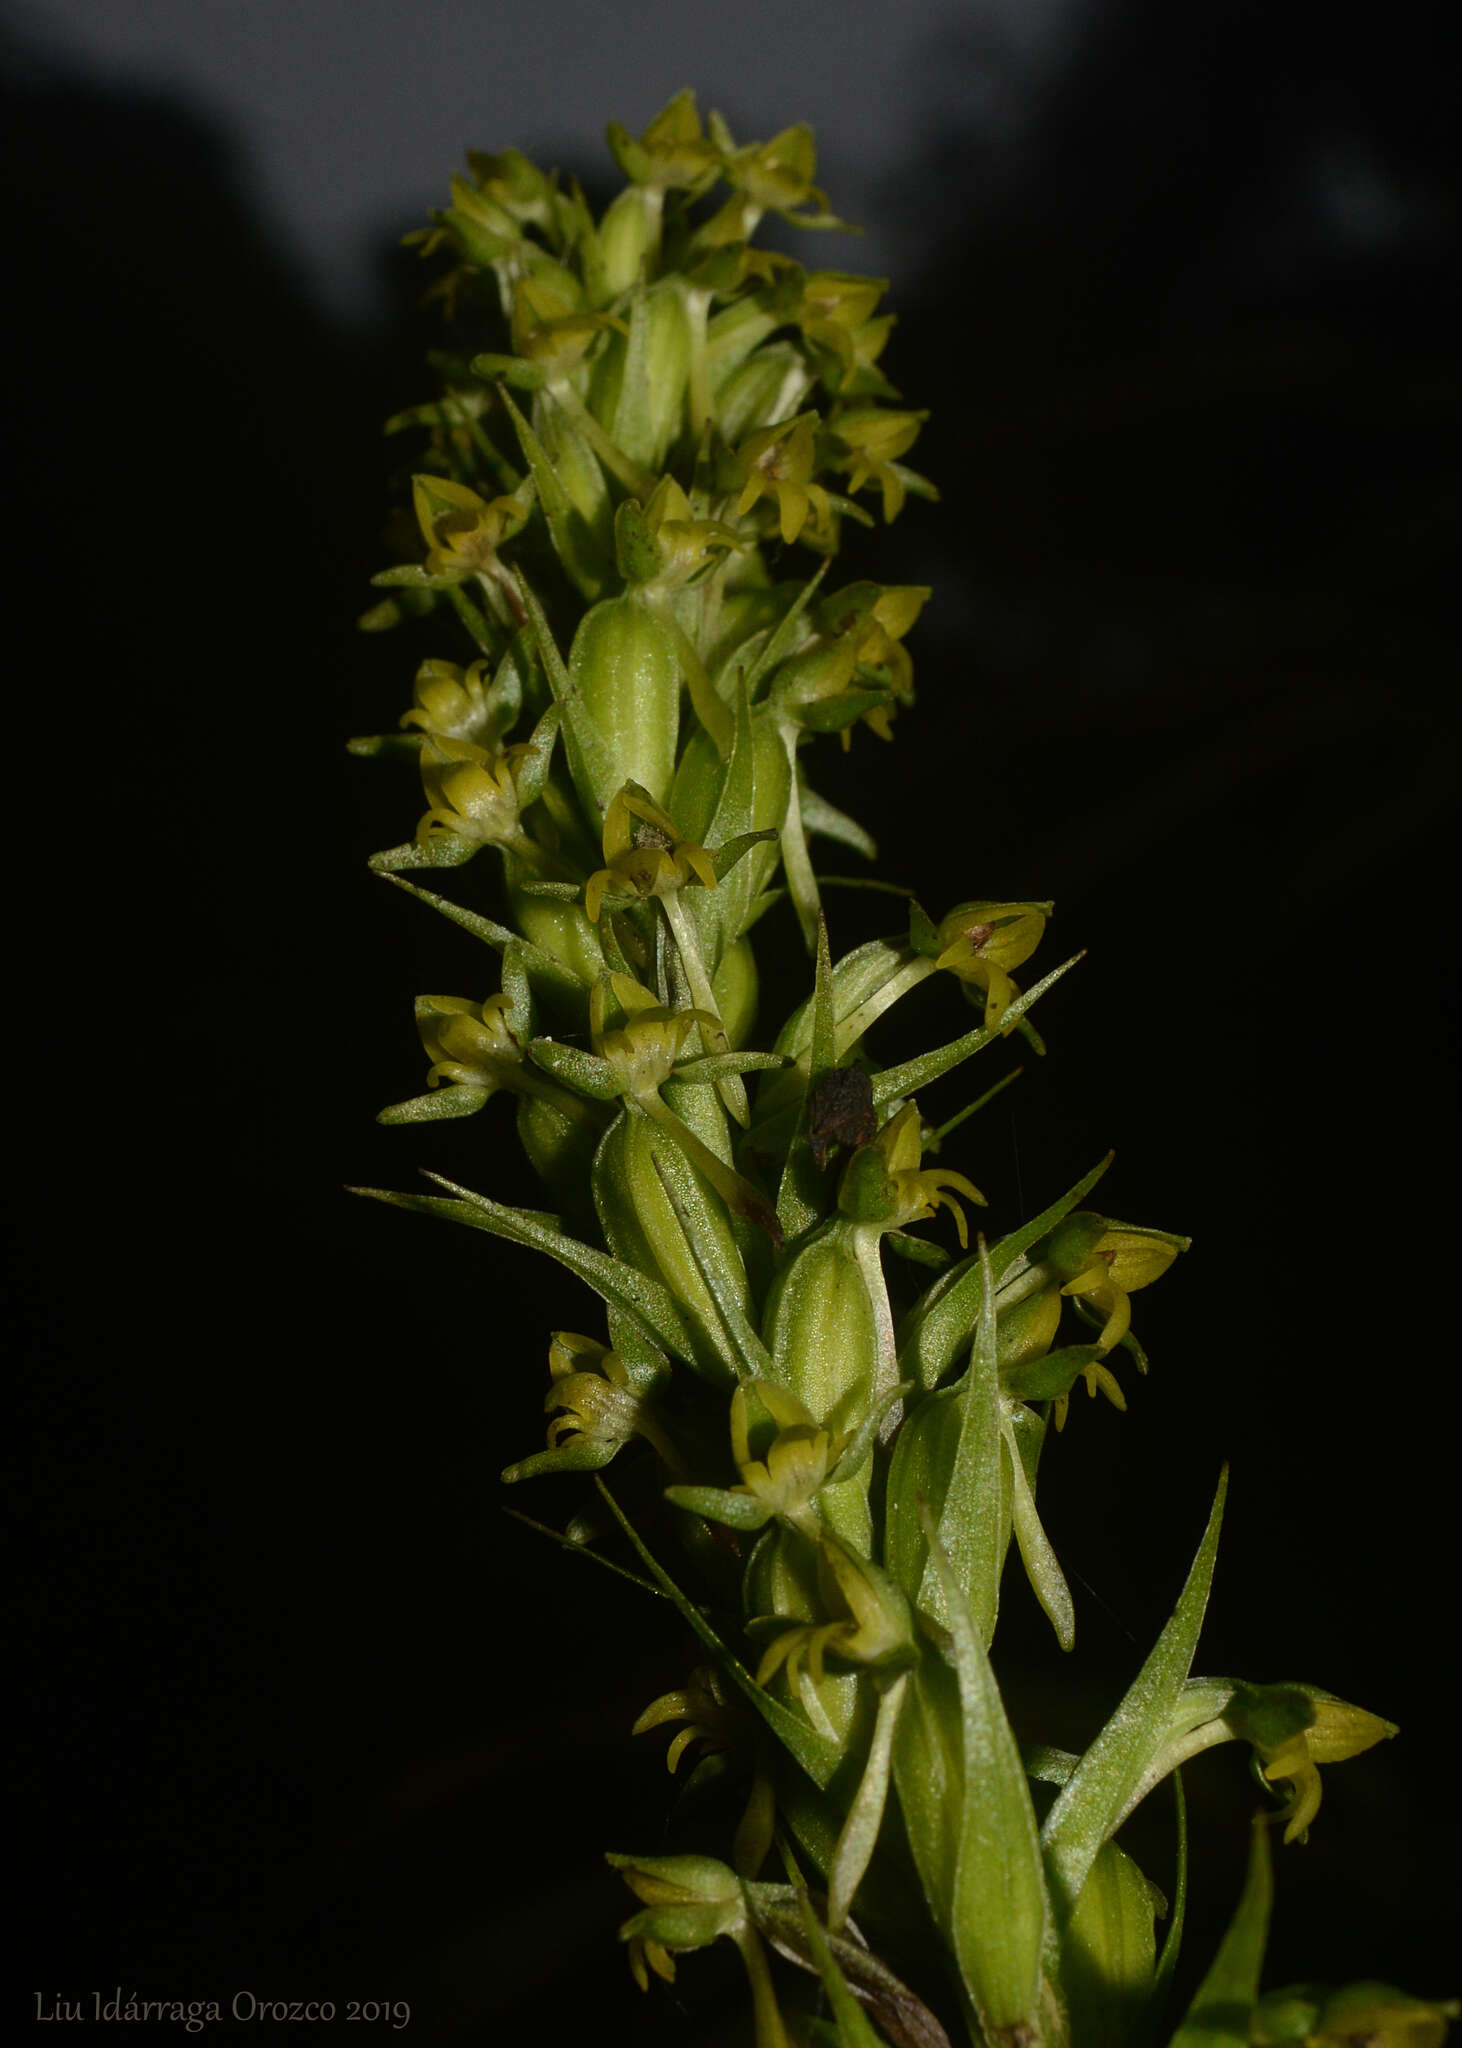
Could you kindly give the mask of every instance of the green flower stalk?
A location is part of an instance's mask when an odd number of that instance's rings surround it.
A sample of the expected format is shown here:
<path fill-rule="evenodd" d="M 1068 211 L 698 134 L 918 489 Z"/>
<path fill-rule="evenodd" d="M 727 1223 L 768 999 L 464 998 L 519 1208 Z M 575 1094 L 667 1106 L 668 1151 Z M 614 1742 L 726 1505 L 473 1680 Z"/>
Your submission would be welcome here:
<path fill-rule="evenodd" d="M 556 1210 L 519 1209 L 439 1179 L 433 1194 L 363 1193 L 546 1253 L 601 1296 L 602 1327 L 550 1333 L 546 1442 L 506 1468 L 506 1481 L 597 1487 L 571 1524 L 670 1598 L 700 1646 L 685 1685 L 646 1706 L 634 1732 L 677 1725 L 669 1750 L 696 1854 L 611 1857 L 641 1906 L 621 1931 L 641 1986 L 723 1937 L 741 1954 L 756 2044 L 1148 2048 L 1165 2024 L 1185 1886 L 1181 1823 L 1173 1910 L 1118 1836 L 1132 1811 L 1203 1748 L 1247 1743 L 1265 1804 L 1243 1900 L 1175 2042 L 1277 2048 L 1361 2039 L 1436 2048 L 1451 2011 L 1372 1984 L 1260 1994 L 1272 1821 L 1302 1841 L 1320 1811 L 1320 1772 L 1398 1731 L 1316 1687 L 1192 1675 L 1223 1516 L 1223 1478 L 1169 1620 L 1117 1709 L 1080 1756 L 1033 1746 L 1011 1723 L 992 1664 L 1006 1568 L 1023 1570 L 1063 1649 L 1077 1639 L 1076 1605 L 1041 1516 L 1042 1450 L 1079 1384 L 1125 1408 L 1119 1353 L 1145 1372 L 1133 1301 L 1172 1269 L 1189 1240 L 1091 1207 L 1108 1158 L 1014 1231 L 970 1237 L 977 1179 L 933 1154 L 1013 1073 L 982 1077 L 974 1102 L 928 1120 L 933 1090 L 1016 1033 L 1043 1052 L 1030 1012 L 1073 961 L 1035 967 L 1053 906 L 983 897 L 973 868 L 953 904 L 908 904 L 898 930 L 839 953 L 813 844 L 875 855 L 869 836 L 815 789 L 818 747 L 892 736 L 915 701 L 910 639 L 929 591 L 836 577 L 847 522 L 874 530 L 936 492 L 907 462 L 925 424 L 883 374 L 885 285 L 753 246 L 762 216 L 833 228 L 807 127 L 743 146 L 683 92 L 640 135 L 609 129 L 625 187 L 601 214 L 514 152 L 475 156 L 423 240 L 450 323 L 437 395 L 389 423 L 414 437 L 408 556 L 382 572 L 367 629 L 409 628 L 424 641 L 400 733 L 352 742 L 353 751 L 413 762 L 422 794 L 403 794 L 404 840 L 373 856 L 375 870 L 483 943 L 483 971 L 470 989 L 416 999 L 425 1088 L 380 1113 L 392 1125 L 481 1116 L 497 1143 L 504 1094 Z M 965 994 L 970 1027 L 889 1065 L 880 1031 L 928 983 Z M 758 926 L 769 912 L 803 934 L 809 964 L 800 986 L 763 986 Z M 447 897 L 408 877 L 472 866 Z M 698 1796 L 712 1780 L 736 1790 L 733 1813 Z"/>

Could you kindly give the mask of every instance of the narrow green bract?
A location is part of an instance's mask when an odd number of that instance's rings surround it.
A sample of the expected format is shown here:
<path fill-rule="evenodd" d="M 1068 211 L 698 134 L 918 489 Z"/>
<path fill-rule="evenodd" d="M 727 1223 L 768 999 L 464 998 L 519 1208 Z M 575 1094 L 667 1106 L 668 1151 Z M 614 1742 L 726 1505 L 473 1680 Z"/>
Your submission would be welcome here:
<path fill-rule="evenodd" d="M 746 145 L 682 92 L 637 137 L 614 125 L 609 144 L 628 183 L 602 214 L 516 152 L 478 154 L 421 240 L 448 323 L 436 396 L 389 423 L 415 442 L 406 539 L 362 625 L 417 635 L 415 686 L 399 732 L 351 741 L 357 755 L 416 765 L 421 793 L 374 869 L 482 944 L 480 980 L 416 1000 L 424 1068 L 380 1115 L 392 1127 L 483 1117 L 485 1172 L 505 1134 L 505 1094 L 551 1209 L 515 1208 L 429 1173 L 441 1193 L 359 1192 L 544 1253 L 599 1294 L 603 1320 L 591 1332 L 547 1328 L 546 1439 L 506 1468 L 512 1487 L 574 1487 L 564 1540 L 674 1604 L 705 1660 L 640 1716 L 639 1730 L 671 1726 L 670 1770 L 699 1750 L 678 1819 L 687 1853 L 611 1857 L 642 1906 L 622 1930 L 637 1981 L 673 1978 L 679 1954 L 729 1939 L 742 1957 L 756 2044 L 1147 2048 L 1176 1954 L 1154 1936 L 1163 1899 L 1115 1835 L 1150 1790 L 1203 1747 L 1243 1741 L 1291 1837 L 1303 1837 L 1320 1806 L 1319 1771 L 1396 1731 L 1317 1688 L 1190 1676 L 1215 1559 L 1223 1487 L 1173 1619 L 1084 1756 L 1033 1748 L 1011 1723 L 993 1662 L 1004 1572 L 1014 1556 L 1067 1650 L 1077 1609 L 1037 1504 L 1043 1446 L 1066 1425 L 1078 1383 L 1124 1408 L 1135 1295 L 1169 1270 L 1188 1240 L 1090 1207 L 1110 1158 L 1015 1229 L 970 1237 L 986 1197 L 942 1143 L 1011 1079 L 1010 1040 L 1045 1051 L 1030 1014 L 1079 957 L 1033 966 L 1053 905 L 983 898 L 972 870 L 956 902 L 899 904 L 884 937 L 839 951 L 814 843 L 869 861 L 873 841 L 810 782 L 820 747 L 888 742 L 915 698 L 909 641 L 929 590 L 836 577 L 848 522 L 873 530 L 936 491 L 907 461 L 924 423 L 885 376 L 884 284 L 756 246 L 761 219 L 834 229 L 806 126 Z M 1285 2038 L 1291 2008 L 1258 2003 L 1269 1864 L 1259 1846 L 1236 1926 L 1176 2040 Z M 1356 1985 L 1303 2004 L 1304 2029 L 1356 2011 L 1434 2048 L 1449 2011 Z M 793 986 L 765 979 L 761 920 L 770 914 L 809 956 Z M 882 1032 L 892 1011 L 926 1031 L 926 1050 L 888 1064 Z M 449 896 L 405 878 L 419 868 L 457 870 Z M 695 1797 L 707 1782 L 736 1789 L 733 1818 Z"/>

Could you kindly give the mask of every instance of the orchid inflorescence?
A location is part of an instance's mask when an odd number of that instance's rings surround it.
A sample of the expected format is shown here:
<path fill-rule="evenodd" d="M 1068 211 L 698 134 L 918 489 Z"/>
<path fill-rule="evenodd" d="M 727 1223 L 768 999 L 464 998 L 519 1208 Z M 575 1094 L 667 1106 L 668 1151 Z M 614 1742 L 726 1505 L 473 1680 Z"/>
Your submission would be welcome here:
<path fill-rule="evenodd" d="M 1052 906 L 971 897 L 931 912 L 907 897 L 899 930 L 835 956 L 811 843 L 874 855 L 868 835 L 807 780 L 819 735 L 890 737 L 914 695 L 908 637 L 929 592 L 833 577 L 844 525 L 875 527 L 935 491 L 906 461 L 923 425 L 879 367 L 891 327 L 882 284 L 753 246 L 761 217 L 832 229 L 807 127 L 744 146 L 682 92 L 639 135 L 608 131 L 626 186 L 602 213 L 516 152 L 476 155 L 421 243 L 450 262 L 432 289 L 450 319 L 437 396 L 389 423 L 425 437 L 410 483 L 413 521 L 364 626 L 441 628 L 396 734 L 351 742 L 356 753 L 414 756 L 425 802 L 414 831 L 371 866 L 480 940 L 500 962 L 499 986 L 417 999 L 426 1090 L 381 1112 L 393 1125 L 516 1110 L 518 1134 L 559 1213 L 513 1208 L 445 1181 L 434 1195 L 364 1192 L 546 1252 L 602 1297 L 603 1329 L 551 1335 L 546 1442 L 503 1475 L 594 1474 L 593 1522 L 678 1609 L 700 1644 L 698 1668 L 640 1716 L 638 1731 L 672 1724 L 671 1771 L 693 1754 L 685 1810 L 709 1784 L 738 1788 L 721 1855 L 611 1856 L 642 1906 L 622 1930 L 637 1980 L 674 1976 L 675 1956 L 727 1937 L 745 1962 L 756 2044 L 1149 2043 L 1160 2020 L 1181 1921 L 1137 1865 L 1116 1834 L 1136 1805 L 1202 1748 L 1245 1742 L 1285 1839 L 1305 1836 L 1321 1803 L 1319 1770 L 1396 1733 L 1390 1723 L 1313 1688 L 1191 1676 L 1218 1540 L 1224 1481 L 1170 1620 L 1120 1706 L 1081 1756 L 1020 1743 L 990 1669 L 1004 1570 L 1011 1548 L 1063 1647 L 1074 1642 L 1074 1599 L 1036 1503 L 1043 1447 L 1079 1382 L 1124 1407 L 1118 1354 L 1146 1372 L 1131 1302 L 1188 1248 L 1182 1235 L 1117 1221 L 1089 1205 L 1109 1160 L 1010 1233 L 969 1240 L 975 1181 L 925 1159 L 965 1112 L 931 1126 L 922 1105 L 937 1083 L 1018 1032 L 1041 1051 L 1030 1013 L 1072 959 L 1021 985 Z M 1177 2039 L 1327 2043 L 1354 2035 L 1430 2048 L 1446 2014 L 1377 1985 L 1259 1997 L 1270 1868 L 1262 1823 L 1237 1920 Z M 977 1012 L 969 1029 L 891 1065 L 878 1052 L 882 1020 L 936 977 Z M 811 988 L 761 991 L 753 928 L 785 900 L 807 946 Z M 491 909 L 423 887 L 422 872 L 490 868 Z M 957 1253 L 920 1231 L 943 1220 Z"/>

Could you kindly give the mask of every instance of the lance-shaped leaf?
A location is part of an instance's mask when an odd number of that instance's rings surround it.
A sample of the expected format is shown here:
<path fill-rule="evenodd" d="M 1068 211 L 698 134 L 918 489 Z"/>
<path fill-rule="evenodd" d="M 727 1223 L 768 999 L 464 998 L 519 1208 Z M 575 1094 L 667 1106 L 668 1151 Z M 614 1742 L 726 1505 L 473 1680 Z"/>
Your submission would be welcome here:
<path fill-rule="evenodd" d="M 395 1206 L 465 1224 L 511 1242 L 544 1251 L 589 1285 L 609 1304 L 626 1315 L 645 1336 L 675 1356 L 691 1362 L 697 1351 L 679 1305 L 663 1284 L 606 1253 L 564 1234 L 551 1218 L 502 1205 L 431 1173 L 424 1177 L 452 1191 L 455 1200 L 368 1188 L 352 1188 L 347 1191 Z"/>
<path fill-rule="evenodd" d="M 874 1727 L 863 1775 L 847 1810 L 829 1871 L 828 1923 L 833 1932 L 842 1930 L 860 1883 L 872 1857 L 883 1818 L 890 1773 L 894 1737 L 908 1682 L 908 1672 L 902 1672 L 880 1696 Z"/>
<path fill-rule="evenodd" d="M 1267 1823 L 1263 1816 L 1254 1817 L 1250 1853 L 1245 1880 L 1237 1907 L 1213 1962 L 1197 1990 L 1183 2022 L 1170 2042 L 1170 2048 L 1248 2048 L 1250 2015 L 1258 1998 L 1272 1903 L 1272 1872 Z"/>
<path fill-rule="evenodd" d="M 1221 1474 L 1205 1533 L 1172 1616 L 1122 1702 L 1083 1756 L 1048 1815 L 1043 1832 L 1045 1856 L 1059 1926 L 1068 1921 L 1099 1848 L 1115 1829 L 1151 1760 L 1164 1743 L 1195 1652 L 1211 1585 L 1227 1483 L 1227 1467 Z"/>
<path fill-rule="evenodd" d="M 539 601 L 520 570 L 515 577 L 534 639 L 535 647 L 556 704 L 561 710 L 566 751 L 574 781 L 580 792 L 617 787 L 615 765 L 606 742 L 572 682 Z"/>
<path fill-rule="evenodd" d="M 813 1153 L 810 1132 L 811 1089 L 834 1067 L 834 992 L 826 919 L 819 920 L 812 1008 L 810 1055 L 806 1071 L 795 1077 L 802 1082 L 802 1098 L 778 1193 L 778 1216 L 785 1236 L 790 1242 L 821 1219 L 826 1198 Z"/>
<path fill-rule="evenodd" d="M 998 1612 L 999 1590 L 1009 1533 L 1007 1494 L 1001 1467 L 1001 1403 L 994 1292 L 985 1242 L 980 1236 L 977 1254 L 986 1275 L 980 1315 L 960 1401 L 960 1431 L 950 1480 L 937 1525 L 940 1549 L 965 1593 L 973 1623 L 985 1647 L 992 1641 Z M 940 1551 L 930 1551 L 917 1603 L 939 1623 L 953 1626 L 944 1596 Z"/>
<path fill-rule="evenodd" d="M 1034 2025 L 1042 1994 L 1042 1955 L 1051 1916 L 1037 1826 L 1025 1769 L 967 1598 L 925 1506 L 926 1536 L 942 1582 L 959 1691 L 962 1765 L 961 1805 L 950 1922 L 945 1931 L 986 2038 L 997 2038 L 997 2030 Z"/>
<path fill-rule="evenodd" d="M 658 1177 L 719 1319 L 730 1357 L 739 1378 L 772 1376 L 772 1360 L 742 1307 L 741 1290 L 745 1285 L 744 1271 L 724 1272 L 708 1252 L 709 1233 L 698 1227 L 691 1203 L 699 1199 L 700 1192 L 688 1160 L 663 1159 L 658 1151 L 651 1156 Z"/>
<path fill-rule="evenodd" d="M 623 1092 L 623 1083 L 607 1060 L 582 1048 L 564 1044 L 550 1038 L 530 1040 L 527 1050 L 532 1061 L 564 1086 L 591 1099 L 607 1102 L 618 1098 Z"/>
<path fill-rule="evenodd" d="M 808 785 L 804 778 L 799 786 L 803 827 L 809 836 L 821 836 L 850 849 L 871 860 L 877 857 L 877 846 L 871 835 L 855 820 L 837 808 Z"/>
<path fill-rule="evenodd" d="M 1067 1582 L 1037 1512 L 1031 1480 L 1016 1434 L 1016 1412 L 1020 1405 L 1010 1400 L 1002 1403 L 1002 1429 L 1011 1519 L 1026 1575 L 1038 1601 L 1051 1622 L 1061 1648 L 1069 1652 L 1074 1646 L 1074 1607 Z"/>
<path fill-rule="evenodd" d="M 941 1048 L 882 1071 L 874 1080 L 874 1100 L 879 1106 L 917 1092 L 996 1040 L 1011 1023 L 1019 1020 L 1045 992 L 1085 955 L 1079 953 L 1052 970 L 1031 988 L 1015 998 L 1003 1012 L 999 1026 L 977 1028 Z"/>
<path fill-rule="evenodd" d="M 606 559 L 581 511 L 575 506 L 536 433 L 509 394 L 505 384 L 498 383 L 499 394 L 511 420 L 535 485 L 556 553 L 564 569 L 583 597 L 591 604 L 604 595 L 611 564 Z M 493 375 L 495 359 L 481 359 L 487 366 L 478 374 Z"/>
<path fill-rule="evenodd" d="M 789 1753 L 819 1788 L 826 1788 L 842 1759 L 842 1749 L 790 1711 L 752 1677 L 696 1605 L 687 1598 L 655 1558 L 601 1480 L 595 1485 L 651 1576 L 712 1655 L 727 1678 L 734 1684 Z"/>
<path fill-rule="evenodd" d="M 926 1294 L 904 1336 L 901 1354 L 902 1369 L 926 1388 L 937 1384 L 967 1341 L 980 1313 L 983 1283 L 979 1255 L 972 1255 L 941 1277 Z M 1114 1154 L 1109 1153 L 1065 1195 L 998 1242 L 990 1252 L 991 1273 L 997 1286 L 1034 1245 L 1083 1200 L 1110 1167 Z"/>
<path fill-rule="evenodd" d="M 770 1944 L 787 1960 L 808 1973 L 821 1976 L 835 2014 L 846 2011 L 834 1996 L 822 1958 L 830 1959 L 853 1997 L 875 2017 L 880 2033 L 893 2048 L 950 2048 L 949 2038 L 935 2015 L 877 1956 L 847 1935 L 831 1934 L 818 1923 L 809 1926 L 801 1902 L 812 1903 L 794 1866 L 787 1860 L 797 1882 L 792 1887 L 749 1881 L 743 1887 L 753 1921 Z"/>

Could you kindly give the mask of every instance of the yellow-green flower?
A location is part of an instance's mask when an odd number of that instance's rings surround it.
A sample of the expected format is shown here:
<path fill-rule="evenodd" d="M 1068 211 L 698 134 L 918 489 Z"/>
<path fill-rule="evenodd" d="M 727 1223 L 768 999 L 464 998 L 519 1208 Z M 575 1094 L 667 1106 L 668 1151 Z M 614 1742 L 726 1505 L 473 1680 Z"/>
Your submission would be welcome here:
<path fill-rule="evenodd" d="M 802 279 L 802 293 L 793 318 L 809 342 L 836 357 L 843 381 L 877 361 L 893 325 L 893 316 L 873 319 L 875 308 L 887 288 L 887 281 L 831 271 L 808 272 Z"/>
<path fill-rule="evenodd" d="M 651 1702 L 638 1717 L 630 1733 L 638 1735 L 670 1722 L 684 1723 L 669 1743 L 666 1760 L 667 1768 L 673 1775 L 688 1748 L 699 1741 L 709 1751 L 724 1751 L 745 1745 L 747 1737 L 747 1717 L 728 1701 L 719 1677 L 711 1667 L 699 1667 L 692 1672 L 686 1687 L 670 1691 Z"/>
<path fill-rule="evenodd" d="M 723 151 L 722 174 L 745 202 L 739 232 L 733 239 L 747 240 L 762 212 L 773 211 L 802 225 L 829 224 L 826 195 L 812 182 L 817 167 L 814 134 L 809 124 L 801 123 L 785 129 L 768 141 Z"/>
<path fill-rule="evenodd" d="M 447 1082 L 491 1091 L 505 1087 L 518 1087 L 523 1079 L 523 1051 L 511 1027 L 511 1004 L 507 995 L 497 994 L 478 1004 L 463 998 L 423 995 L 416 1000 L 416 1023 L 424 1048 L 432 1062 L 427 1084 L 434 1089 Z"/>
<path fill-rule="evenodd" d="M 664 475 L 643 509 L 643 523 L 657 551 L 658 563 L 652 576 L 636 579 L 652 590 L 669 592 L 686 586 L 731 551 L 743 550 L 748 544 L 736 530 L 719 520 L 697 516 L 684 489 L 672 475 Z"/>
<path fill-rule="evenodd" d="M 879 484 L 885 520 L 891 522 L 903 507 L 908 486 L 897 460 L 911 448 L 928 413 L 891 410 L 873 406 L 850 409 L 829 422 L 828 432 L 842 444 L 842 451 L 834 458 L 835 466 L 848 472 L 847 490 L 851 496 L 870 483 Z"/>
<path fill-rule="evenodd" d="M 752 1456 L 746 1389 L 738 1386 L 731 1399 L 731 1450 L 742 1482 L 731 1491 L 755 1499 L 768 1513 L 790 1521 L 816 1537 L 817 1525 L 809 1510 L 850 1441 L 852 1432 L 835 1435 L 817 1424 L 809 1409 L 793 1394 L 763 1380 L 756 1385 L 756 1393 L 777 1429 L 762 1458 Z"/>
<path fill-rule="evenodd" d="M 682 1475 L 686 1467 L 644 1396 L 636 1390 L 620 1355 L 594 1339 L 571 1332 L 555 1332 L 550 1346 L 549 1363 L 552 1382 L 544 1406 L 553 1417 L 546 1436 L 550 1450 L 557 1450 L 566 1437 L 605 1447 L 606 1458 L 636 1434 L 645 1437 L 673 1474 Z"/>
<path fill-rule="evenodd" d="M 985 991 L 984 1017 L 987 1027 L 995 1028 L 1019 991 L 1008 970 L 1027 960 L 1039 943 L 1051 904 L 1034 902 L 1007 903 L 979 900 L 958 905 L 937 926 L 941 947 L 935 966 L 951 972 L 966 984 Z"/>
<path fill-rule="evenodd" d="M 814 1688 L 823 1681 L 825 1658 L 830 1654 L 850 1665 L 896 1672 L 916 1658 L 908 1603 L 890 1576 L 825 1530 L 818 1545 L 819 1585 L 825 1610 L 835 1617 L 825 1623 L 800 1623 L 771 1639 L 756 1671 L 756 1683 L 764 1685 L 785 1666 L 789 1684 L 797 1692 L 804 1660 Z"/>
<path fill-rule="evenodd" d="M 576 370 L 604 331 L 611 329 L 627 334 L 628 328 L 618 317 L 583 309 L 567 293 L 540 277 L 526 276 L 519 279 L 514 287 L 511 329 L 514 351 L 520 358 L 544 371 L 551 384 L 565 382 Z"/>
<path fill-rule="evenodd" d="M 813 520 L 815 529 L 827 529 L 832 519 L 827 491 L 813 480 L 816 463 L 815 415 L 810 414 L 754 432 L 735 450 L 735 467 L 743 482 L 736 508 L 737 517 L 744 518 L 763 497 L 770 497 L 775 505 L 781 539 L 790 546 Z"/>
<path fill-rule="evenodd" d="M 585 909 L 590 920 L 597 923 L 606 894 L 612 900 L 641 900 L 669 895 L 694 880 L 709 888 L 718 886 L 714 862 L 703 847 L 682 838 L 670 817 L 637 784 L 626 783 L 610 802 L 605 813 L 602 845 L 606 866 L 589 877 L 585 890 Z"/>
<path fill-rule="evenodd" d="M 943 1206 L 953 1214 L 962 1248 L 968 1247 L 967 1225 L 962 1207 L 952 1196 L 951 1189 L 983 1207 L 987 1198 L 962 1174 L 945 1168 L 922 1169 L 922 1125 L 916 1102 L 910 1101 L 886 1124 L 872 1143 L 859 1148 L 849 1163 L 839 1197 L 839 1208 L 856 1222 L 877 1224 L 880 1230 L 896 1230 L 931 1218 Z"/>
<path fill-rule="evenodd" d="M 427 551 L 424 567 L 430 576 L 460 580 L 470 575 L 481 575 L 509 588 L 508 573 L 498 559 L 498 548 L 520 530 L 529 510 L 514 496 L 501 496 L 491 501 L 450 478 L 423 473 L 413 478 L 413 502 L 418 523 Z"/>
<path fill-rule="evenodd" d="M 403 727 L 413 726 L 440 738 L 464 741 L 489 750 L 493 748 L 502 731 L 500 707 L 494 703 L 491 692 L 491 666 L 485 661 L 476 661 L 466 668 L 445 660 L 429 658 L 418 667 L 414 683 L 414 705 L 399 720 Z"/>
<path fill-rule="evenodd" d="M 1314 1711 L 1311 1723 L 1274 1743 L 1266 1742 L 1259 1730 L 1249 1725 L 1239 1728 L 1254 1743 L 1266 1782 L 1291 1786 L 1291 1802 L 1284 1831 L 1285 1843 L 1304 1839 L 1320 1808 L 1322 1792 L 1318 1767 L 1350 1759 L 1400 1732 L 1395 1725 L 1316 1688 L 1301 1686 L 1283 1688 L 1304 1695 Z M 1251 1688 L 1254 1694 L 1262 1694 L 1266 1688 Z"/>
<path fill-rule="evenodd" d="M 643 1106 L 658 1101 L 658 1090 L 672 1075 L 689 1036 L 701 1024 L 715 1025 L 716 1019 L 695 1009 L 666 1009 L 632 978 L 616 972 L 603 977 L 590 996 L 591 1033 L 595 1050 L 609 1064 L 624 1095 Z M 610 1028 L 607 1019 L 611 999 L 625 1015 L 622 1024 Z"/>
<path fill-rule="evenodd" d="M 1131 1322 L 1130 1295 L 1149 1285 L 1166 1272 L 1187 1241 L 1170 1235 L 1112 1226 L 1098 1240 L 1084 1269 L 1061 1288 L 1062 1295 L 1077 1298 L 1106 1318 L 1097 1341 L 1103 1353 L 1112 1349 L 1127 1335 Z"/>
<path fill-rule="evenodd" d="M 720 152 L 715 143 L 705 137 L 694 93 L 687 88 L 675 95 L 648 125 L 639 138 L 632 138 L 620 122 L 609 123 L 608 143 L 625 175 L 637 184 L 650 186 L 660 191 L 671 189 L 701 190 L 713 179 L 720 167 Z"/>
<path fill-rule="evenodd" d="M 498 845 L 537 865 L 543 852 L 522 829 L 515 767 L 530 750 L 519 745 L 494 753 L 468 742 L 427 734 L 421 749 L 420 768 L 429 808 L 419 822 L 416 835 L 419 844 L 428 845 L 443 834 L 478 845 Z"/>

